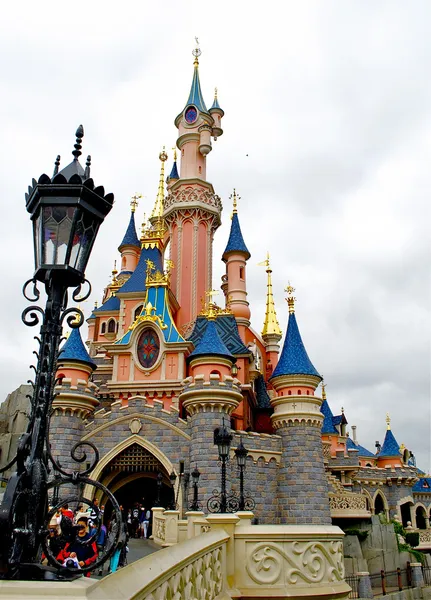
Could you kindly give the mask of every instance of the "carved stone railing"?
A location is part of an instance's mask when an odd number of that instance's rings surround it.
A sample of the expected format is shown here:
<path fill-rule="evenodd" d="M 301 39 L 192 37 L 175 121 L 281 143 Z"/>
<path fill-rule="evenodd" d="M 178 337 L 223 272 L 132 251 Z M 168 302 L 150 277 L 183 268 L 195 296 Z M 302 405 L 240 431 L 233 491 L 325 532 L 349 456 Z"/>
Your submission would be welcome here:
<path fill-rule="evenodd" d="M 331 442 L 324 442 L 326 441 L 322 442 L 323 448 L 323 454 L 324 462 L 327 463 L 331 457 Z"/>
<path fill-rule="evenodd" d="M 431 529 L 423 529 L 421 530 L 417 530 L 419 534 L 419 544 L 417 548 L 418 550 L 427 549 L 431 549 Z"/>
<path fill-rule="evenodd" d="M 340 494 L 329 493 L 329 498 L 331 514 L 331 518 L 366 518 L 371 516 L 371 513 L 367 505 L 367 500 L 365 495 L 345 492 L 347 493 Z"/>
<path fill-rule="evenodd" d="M 182 533 L 184 530 L 184 523 L 179 521 L 180 512 L 175 510 L 166 510 L 161 507 L 155 507 L 152 509 L 153 515 L 153 541 L 157 544 L 163 547 L 173 545 L 186 538 Z"/>

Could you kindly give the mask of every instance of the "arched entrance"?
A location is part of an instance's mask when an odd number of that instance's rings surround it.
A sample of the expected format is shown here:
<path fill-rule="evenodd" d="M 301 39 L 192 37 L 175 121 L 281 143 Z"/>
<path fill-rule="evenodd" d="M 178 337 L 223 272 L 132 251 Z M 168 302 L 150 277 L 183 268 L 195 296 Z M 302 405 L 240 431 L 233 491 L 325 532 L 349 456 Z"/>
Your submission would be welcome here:
<path fill-rule="evenodd" d="M 375 498 L 374 505 L 374 513 L 377 515 L 386 513 L 385 507 L 382 495 L 378 493 Z"/>
<path fill-rule="evenodd" d="M 407 523 L 412 521 L 411 507 L 414 505 L 410 502 L 406 502 L 402 504 L 401 504 L 400 508 L 402 521 L 402 525 L 407 528 Z"/>
<path fill-rule="evenodd" d="M 123 509 L 126 517 L 129 509 L 133 509 L 140 503 L 144 509 L 149 509 L 158 504 L 166 508 L 170 507 L 176 499 L 177 492 L 172 485 L 170 477 L 173 467 L 166 457 L 154 445 L 138 435 L 134 435 L 122 442 L 107 455 L 103 457 L 93 473 L 93 477 L 102 483 L 112 492 Z M 100 505 L 105 504 L 105 520 L 109 519 L 111 507 L 101 494 L 99 498 Z"/>

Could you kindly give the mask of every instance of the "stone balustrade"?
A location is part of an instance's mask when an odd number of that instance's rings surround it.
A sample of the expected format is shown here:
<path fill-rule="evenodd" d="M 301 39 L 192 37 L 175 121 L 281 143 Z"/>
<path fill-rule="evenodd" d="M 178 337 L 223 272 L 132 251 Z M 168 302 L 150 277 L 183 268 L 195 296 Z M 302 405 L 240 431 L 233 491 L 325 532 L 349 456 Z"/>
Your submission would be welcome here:
<path fill-rule="evenodd" d="M 342 494 L 329 493 L 329 498 L 331 514 L 331 518 L 367 518 L 371 516 L 370 510 L 368 509 L 366 495 L 346 492 Z"/>
<path fill-rule="evenodd" d="M 420 550 L 427 550 L 431 549 L 431 529 L 421 529 L 417 530 L 419 533 L 419 544 L 417 548 L 415 549 Z"/>

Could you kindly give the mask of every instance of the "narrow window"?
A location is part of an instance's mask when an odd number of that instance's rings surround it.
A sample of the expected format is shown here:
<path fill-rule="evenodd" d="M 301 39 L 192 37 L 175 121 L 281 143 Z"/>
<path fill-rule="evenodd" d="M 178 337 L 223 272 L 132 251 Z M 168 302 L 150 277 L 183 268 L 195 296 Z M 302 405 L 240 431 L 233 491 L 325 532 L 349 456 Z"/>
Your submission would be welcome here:
<path fill-rule="evenodd" d="M 106 323 L 104 323 L 106 322 L 102 323 L 101 330 L 101 334 L 105 334 L 106 330 Z"/>
<path fill-rule="evenodd" d="M 116 323 L 114 319 L 110 319 L 108 323 L 108 333 L 115 333 L 116 329 Z"/>
<path fill-rule="evenodd" d="M 244 280 L 244 267 L 240 267 L 240 279 L 243 280 Z"/>

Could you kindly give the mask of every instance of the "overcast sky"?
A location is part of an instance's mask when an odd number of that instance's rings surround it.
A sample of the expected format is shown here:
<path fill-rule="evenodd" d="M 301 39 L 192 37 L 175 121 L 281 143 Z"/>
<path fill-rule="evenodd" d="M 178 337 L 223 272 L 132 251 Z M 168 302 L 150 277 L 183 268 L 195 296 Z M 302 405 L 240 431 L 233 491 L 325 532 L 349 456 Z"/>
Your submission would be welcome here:
<path fill-rule="evenodd" d="M 177 132 L 173 120 L 186 104 L 192 77 L 194 37 L 199 36 L 201 85 L 207 105 L 212 104 L 214 86 L 218 86 L 224 131 L 207 160 L 208 177 L 224 203 L 223 224 L 216 234 L 213 285 L 218 289 L 224 269 L 219 259 L 227 241 L 232 187 L 240 193 L 239 215 L 244 238 L 252 255 L 247 268 L 253 328 L 262 331 L 267 274 L 258 264 L 270 251 L 278 319 L 285 332 L 288 315 L 283 290 L 289 279 L 296 288 L 296 316 L 310 359 L 326 379 L 328 400 L 335 415 L 343 405 L 349 424 L 356 424 L 359 442 L 374 451 L 375 440 L 384 440 L 386 411 L 391 415 L 394 435 L 417 455 L 420 468 L 430 471 L 430 237 L 431 87 L 429 82 L 431 61 L 430 1 L 356 1 L 210 2 L 200 3 L 174 0 L 110 3 L 105 1 L 41 2 L 6 3 L 0 22 L 1 195 L 4 213 L 0 222 L 3 269 L 1 300 L 0 398 L 31 377 L 35 329 L 26 328 L 19 319 L 25 304 L 20 287 L 33 271 L 32 233 L 23 197 L 32 178 L 52 171 L 56 154 L 62 155 L 62 167 L 70 162 L 77 124 L 84 124 L 83 155 L 92 154 L 92 177 L 115 195 L 117 202 L 101 230 L 86 273 L 93 285 L 93 297 L 83 306 L 87 317 L 106 284 L 129 218 L 129 198 L 136 190 L 145 196 L 137 211 L 137 220 L 150 211 L 157 191 L 160 149 L 166 144 L 170 165 Z"/>

